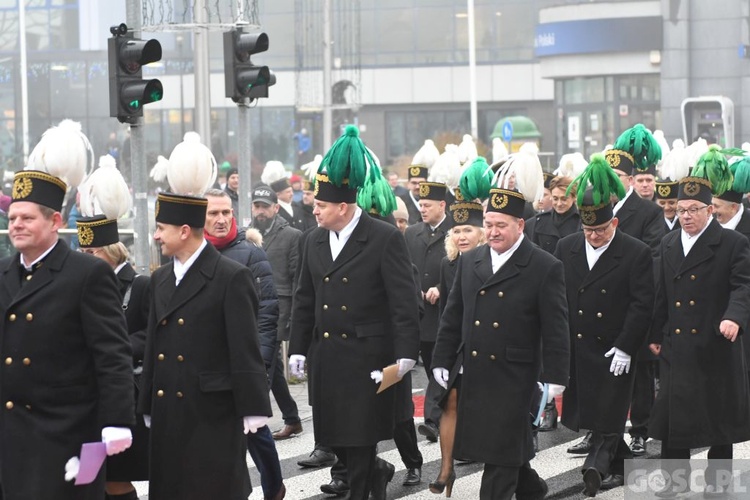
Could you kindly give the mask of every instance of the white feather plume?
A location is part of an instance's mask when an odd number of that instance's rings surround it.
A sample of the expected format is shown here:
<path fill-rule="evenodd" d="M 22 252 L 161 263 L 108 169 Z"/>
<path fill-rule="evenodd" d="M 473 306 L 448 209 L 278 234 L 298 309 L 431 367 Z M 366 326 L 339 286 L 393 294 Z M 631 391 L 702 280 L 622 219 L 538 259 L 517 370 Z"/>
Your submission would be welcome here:
<path fill-rule="evenodd" d="M 743 142 L 740 148 L 747 152 L 750 152 L 750 142 Z"/>
<path fill-rule="evenodd" d="M 439 156 L 429 171 L 428 180 L 432 182 L 439 182 L 445 184 L 451 188 L 457 187 L 462 173 L 462 164 L 460 160 L 459 146 L 452 144 L 445 145 L 445 152 Z"/>
<path fill-rule="evenodd" d="M 458 154 L 459 160 L 462 165 L 469 163 L 476 159 L 478 155 L 476 144 L 473 138 L 470 134 L 465 134 L 462 139 L 462 142 L 458 146 Z M 447 144 L 446 147 L 447 150 Z"/>
<path fill-rule="evenodd" d="M 525 142 L 520 146 L 519 151 L 520 152 L 526 152 L 534 154 L 538 154 L 539 152 L 539 148 L 536 142 Z"/>
<path fill-rule="evenodd" d="M 672 149 L 682 148 L 684 149 L 685 148 L 685 144 L 683 140 L 680 138 L 676 138 L 672 143 Z"/>
<path fill-rule="evenodd" d="M 583 155 L 579 152 L 566 154 L 561 157 L 557 170 L 552 171 L 554 176 L 574 178 L 574 179 L 584 171 L 588 164 Z"/>
<path fill-rule="evenodd" d="M 94 158 L 92 147 L 86 135 L 82 132 L 80 123 L 65 118 L 57 126 L 46 129 L 39 142 L 30 153 L 26 170 L 38 170 L 46 172 L 61 179 L 71 188 L 77 188 L 88 172 L 92 171 Z"/>
<path fill-rule="evenodd" d="M 654 138 L 659 145 L 661 149 L 662 155 L 662 160 L 670 153 L 670 148 L 662 130 L 656 129 L 652 134 Z"/>
<path fill-rule="evenodd" d="M 156 163 L 152 168 L 150 172 L 150 176 L 154 181 L 159 182 L 164 182 L 167 177 L 167 173 L 169 165 L 169 160 L 163 156 L 159 155 Z"/>
<path fill-rule="evenodd" d="M 671 150 L 666 157 L 663 157 L 661 164 L 657 168 L 660 180 L 679 181 L 689 174 L 689 170 L 688 153 L 681 140 L 679 144 L 675 141 Z"/>
<path fill-rule="evenodd" d="M 187 132 L 182 142 L 176 145 L 169 158 L 169 164 L 167 170 L 167 179 L 173 194 L 200 196 L 215 183 L 218 171 L 217 163 L 209 148 L 200 142 L 200 136 L 195 132 Z"/>
<path fill-rule="evenodd" d="M 504 143 L 501 138 L 497 137 L 492 140 L 492 164 L 495 164 L 499 162 L 504 158 L 508 156 L 508 151 Z"/>
<path fill-rule="evenodd" d="M 493 178 L 492 185 L 507 188 L 511 187 L 511 179 L 513 179 L 515 184 L 514 186 L 524 197 L 529 202 L 537 201 L 542 198 L 544 189 L 544 180 L 542 167 L 537 154 L 535 154 L 527 150 L 512 154 L 506 162 L 498 169 Z"/>
<path fill-rule="evenodd" d="M 99 167 L 90 174 L 79 187 L 81 213 L 87 217 L 102 214 L 109 219 L 118 219 L 127 213 L 132 207 L 132 198 L 127 184 L 121 173 L 116 167 L 115 159 L 111 155 L 100 156 Z"/>
<path fill-rule="evenodd" d="M 261 175 L 261 181 L 265 184 L 270 186 L 272 183 L 288 177 L 287 171 L 282 162 L 275 160 L 266 161 L 266 164 Z"/>
<path fill-rule="evenodd" d="M 312 161 L 301 166 L 301 170 L 304 172 L 306 177 L 310 180 L 314 180 L 319 168 L 320 164 L 322 161 L 322 155 L 317 154 Z"/>
<path fill-rule="evenodd" d="M 432 140 L 427 139 L 422 147 L 417 152 L 414 156 L 411 163 L 413 165 L 422 165 L 429 169 L 434 165 L 440 155 L 439 151 Z"/>
<path fill-rule="evenodd" d="M 708 151 L 708 146 L 707 142 L 704 138 L 700 138 L 685 148 L 687 161 L 689 167 L 694 167 L 697 163 L 701 156 Z"/>

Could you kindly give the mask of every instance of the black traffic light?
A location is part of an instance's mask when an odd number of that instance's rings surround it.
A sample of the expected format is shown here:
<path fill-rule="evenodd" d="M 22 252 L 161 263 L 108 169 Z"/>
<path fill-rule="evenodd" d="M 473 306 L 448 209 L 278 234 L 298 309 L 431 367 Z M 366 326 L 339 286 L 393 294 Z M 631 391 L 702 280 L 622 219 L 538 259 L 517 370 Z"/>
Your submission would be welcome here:
<path fill-rule="evenodd" d="M 137 118 L 143 116 L 143 105 L 161 100 L 163 96 L 163 87 L 159 79 L 143 80 L 142 75 L 142 66 L 160 60 L 162 56 L 162 49 L 160 44 L 156 39 L 147 40 L 135 39 L 132 32 L 128 33 L 126 24 L 111 27 L 112 36 L 108 41 L 108 46 L 110 91 L 110 116 L 117 117 L 120 122 L 135 123 Z"/>
<path fill-rule="evenodd" d="M 276 77 L 267 66 L 257 66 L 252 63 L 251 56 L 269 49 L 269 39 L 266 33 L 243 33 L 235 29 L 224 33 L 225 90 L 225 95 L 237 102 L 247 98 L 252 99 L 264 97 L 268 97 L 268 87 L 276 83 Z"/>

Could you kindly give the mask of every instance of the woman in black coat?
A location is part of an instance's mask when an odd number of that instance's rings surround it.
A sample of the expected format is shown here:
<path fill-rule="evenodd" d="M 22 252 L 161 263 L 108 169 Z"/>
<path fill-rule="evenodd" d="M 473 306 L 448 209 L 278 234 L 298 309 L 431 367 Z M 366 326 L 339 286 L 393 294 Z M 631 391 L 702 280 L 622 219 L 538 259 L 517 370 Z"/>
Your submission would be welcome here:
<path fill-rule="evenodd" d="M 580 216 L 575 203 L 576 191 L 574 187 L 568 196 L 565 193 L 573 179 L 566 177 L 555 177 L 550 183 L 550 190 L 552 201 L 552 210 L 535 215 L 526 221 L 524 232 L 531 240 L 541 248 L 549 253 L 554 253 L 558 241 L 567 235 L 572 234 L 581 230 Z"/>
<path fill-rule="evenodd" d="M 132 360 L 136 386 L 135 391 L 137 401 L 144 354 L 149 303 L 149 276 L 138 275 L 128 261 L 129 252 L 123 243 L 118 242 L 100 247 L 82 247 L 80 251 L 93 255 L 109 264 L 115 272 L 121 297 L 133 354 Z M 148 452 L 149 435 L 142 416 L 137 416 L 137 424 L 133 432 L 133 443 L 131 448 L 122 453 L 107 458 L 106 472 L 107 476 L 106 491 L 108 499 L 129 500 L 137 500 L 137 494 L 131 482 L 147 480 L 149 467 Z"/>

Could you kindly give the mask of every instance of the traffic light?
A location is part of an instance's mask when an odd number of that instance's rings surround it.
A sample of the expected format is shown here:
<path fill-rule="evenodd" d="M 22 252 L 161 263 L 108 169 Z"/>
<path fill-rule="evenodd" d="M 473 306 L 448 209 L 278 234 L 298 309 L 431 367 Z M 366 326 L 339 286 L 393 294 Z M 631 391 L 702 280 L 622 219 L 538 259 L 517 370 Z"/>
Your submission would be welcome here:
<path fill-rule="evenodd" d="M 235 29 L 224 33 L 225 90 L 225 95 L 238 103 L 246 98 L 253 99 L 264 97 L 268 97 L 268 87 L 276 84 L 276 77 L 267 66 L 257 66 L 252 63 L 251 56 L 269 49 L 269 39 L 266 33 L 256 33 L 252 34 L 244 33 Z"/>
<path fill-rule="evenodd" d="M 690 144 L 701 137 L 707 140 L 709 144 L 715 143 L 729 149 L 734 146 L 735 133 L 734 118 L 734 106 L 732 100 L 724 96 L 704 96 L 683 99 L 681 107 L 682 115 L 683 135 L 685 144 Z"/>
<path fill-rule="evenodd" d="M 156 39 L 147 40 L 135 39 L 132 32 L 128 33 L 126 24 L 111 27 L 112 36 L 108 41 L 109 72 L 110 88 L 110 116 L 117 117 L 120 122 L 135 123 L 138 117 L 143 117 L 143 105 L 161 100 L 163 96 L 163 87 L 159 79 L 143 80 L 142 75 L 142 66 L 160 60 L 162 56 L 162 49 L 160 44 Z"/>

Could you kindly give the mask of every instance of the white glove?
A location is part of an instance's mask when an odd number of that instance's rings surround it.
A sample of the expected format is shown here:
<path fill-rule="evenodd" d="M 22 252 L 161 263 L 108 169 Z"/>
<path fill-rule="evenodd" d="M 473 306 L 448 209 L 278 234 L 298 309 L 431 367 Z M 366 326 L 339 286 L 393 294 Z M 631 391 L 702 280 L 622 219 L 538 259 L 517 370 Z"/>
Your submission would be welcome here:
<path fill-rule="evenodd" d="M 292 375 L 301 379 L 304 375 L 304 367 L 306 358 L 304 355 L 292 354 L 289 359 L 289 367 Z"/>
<path fill-rule="evenodd" d="M 631 364 L 631 356 L 616 347 L 612 347 L 605 355 L 605 357 L 613 356 L 609 371 L 615 375 L 613 376 L 618 376 L 624 373 L 629 373 L 629 369 Z"/>
<path fill-rule="evenodd" d="M 432 369 L 433 374 L 434 378 L 438 384 L 442 387 L 447 390 L 448 388 L 449 375 L 450 375 L 448 370 L 441 367 L 437 367 Z"/>
<path fill-rule="evenodd" d="M 244 416 L 243 419 L 244 434 L 252 433 L 256 433 L 258 429 L 266 425 L 270 417 L 262 416 Z"/>
<path fill-rule="evenodd" d="M 111 456 L 122 452 L 128 449 L 132 443 L 132 434 L 130 428 L 116 427 L 106 427 L 102 429 L 102 442 L 105 443 L 107 454 Z"/>
<path fill-rule="evenodd" d="M 151 427 L 151 416 L 149 415 L 144 414 L 143 417 L 144 423 L 146 427 L 150 429 Z"/>
<path fill-rule="evenodd" d="M 74 456 L 67 461 L 65 465 L 65 481 L 69 482 L 75 480 L 79 472 L 80 466 L 80 461 L 78 457 Z"/>
<path fill-rule="evenodd" d="M 406 358 L 402 358 L 397 360 L 398 368 L 398 372 L 397 374 L 399 379 L 403 378 L 416 364 L 416 360 Z"/>
<path fill-rule="evenodd" d="M 562 395 L 565 389 L 565 386 L 549 383 L 548 386 L 548 393 L 547 404 L 553 401 L 555 397 Z"/>

